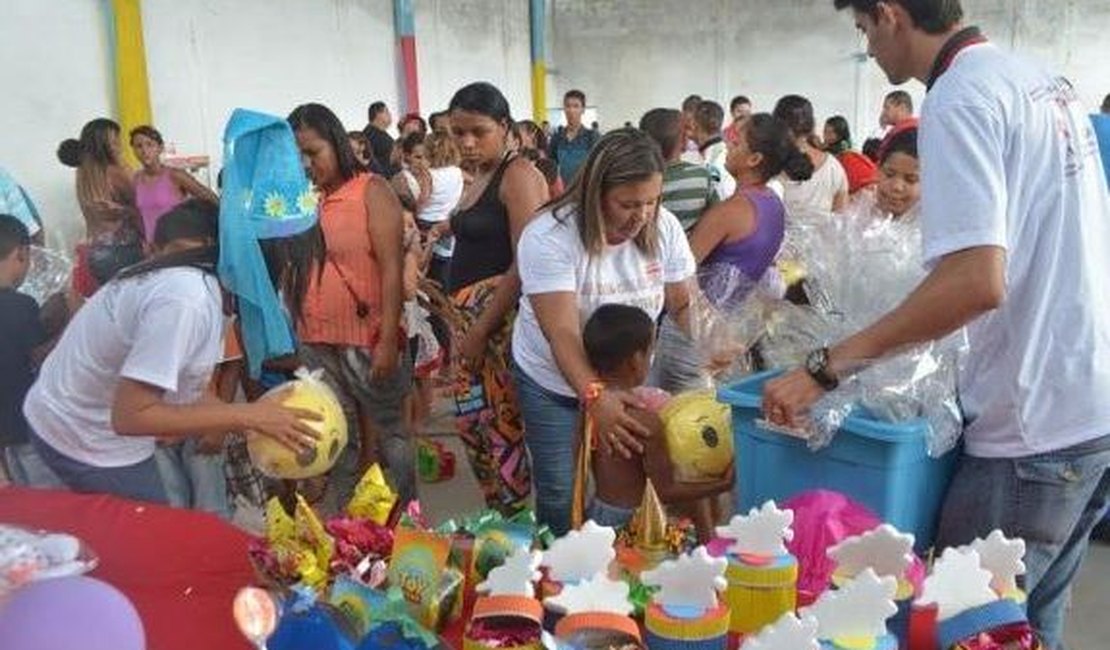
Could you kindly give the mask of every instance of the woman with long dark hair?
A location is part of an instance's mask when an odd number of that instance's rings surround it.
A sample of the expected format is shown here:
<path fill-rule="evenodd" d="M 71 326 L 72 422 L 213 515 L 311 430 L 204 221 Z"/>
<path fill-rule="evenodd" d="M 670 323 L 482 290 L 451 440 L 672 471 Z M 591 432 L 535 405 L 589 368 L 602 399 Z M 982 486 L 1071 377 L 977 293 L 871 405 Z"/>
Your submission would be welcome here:
<path fill-rule="evenodd" d="M 156 503 L 166 503 L 166 494 L 154 457 L 156 439 L 178 439 L 243 430 L 270 437 L 298 451 L 311 446 L 317 435 L 306 422 L 319 419 L 313 412 L 285 408 L 272 400 L 245 404 L 225 404 L 206 394 L 207 383 L 221 356 L 225 299 L 216 270 L 220 254 L 216 208 L 210 204 L 190 199 L 164 216 L 159 230 L 177 233 L 160 238 L 165 253 L 126 270 L 92 297 L 77 313 L 45 363 L 25 402 L 25 412 L 34 434 L 31 440 L 46 464 L 74 491 L 112 494 Z M 271 269 L 285 292 L 295 288 L 298 269 L 311 267 L 312 259 L 301 258 Z"/>
<path fill-rule="evenodd" d="M 848 182 L 849 195 L 854 196 L 859 191 L 874 186 L 879 180 L 878 169 L 873 161 L 863 154 L 854 150 L 849 125 L 845 117 L 838 115 L 830 118 L 826 121 L 822 138 L 825 151 L 835 156 L 844 169 Z"/>
<path fill-rule="evenodd" d="M 530 492 L 531 475 L 523 438 L 523 427 L 510 371 L 508 346 L 520 290 L 520 278 L 516 257 L 516 244 L 524 227 L 547 198 L 546 183 L 532 163 L 509 149 L 509 138 L 513 124 L 507 100 L 497 88 L 487 83 L 474 83 L 459 90 L 450 101 L 451 128 L 464 165 L 475 174 L 450 221 L 455 241 L 447 289 L 464 326 L 454 332 L 455 340 L 451 347 L 456 386 L 457 426 L 488 506 L 509 514 L 525 506 Z"/>
<path fill-rule="evenodd" d="M 786 213 L 783 201 L 768 185 L 771 180 L 782 175 L 792 181 L 806 181 L 813 172 L 813 163 L 797 146 L 793 135 L 785 123 L 768 114 L 762 113 L 748 117 L 738 127 L 735 138 L 729 142 L 725 168 L 738 181 L 738 191 L 728 199 L 707 209 L 689 235 L 690 246 L 699 266 L 699 282 L 704 295 L 714 305 L 724 308 L 738 307 L 772 265 L 781 247 L 785 235 Z M 709 388 L 710 378 L 704 367 L 709 362 L 669 315 L 662 322 L 652 371 L 655 385 L 671 392 Z"/>
<path fill-rule="evenodd" d="M 810 178 L 804 181 L 785 180 L 785 203 L 789 214 L 804 214 L 808 213 L 827 214 L 840 211 L 846 206 L 849 194 L 849 184 L 845 171 L 835 156 L 825 151 L 817 137 L 813 105 L 807 98 L 796 95 L 788 95 L 779 100 L 773 111 L 773 116 L 787 124 L 794 136 L 798 147 L 810 158 L 815 170 Z"/>
<path fill-rule="evenodd" d="M 325 370 L 325 379 L 334 388 L 344 408 L 350 431 L 359 431 L 333 470 L 331 491 L 339 503 L 345 503 L 364 467 L 380 450 L 390 481 L 404 503 L 416 497 L 414 445 L 404 419 L 403 403 L 411 388 L 411 370 L 403 352 L 404 336 L 401 330 L 403 245 L 401 204 L 385 179 L 360 172 L 346 129 L 332 111 L 320 104 L 305 104 L 295 109 L 288 118 L 311 179 L 321 195 L 319 213 L 325 248 L 324 261 L 312 276 L 297 329 L 303 358 Z"/>
<path fill-rule="evenodd" d="M 143 224 L 136 206 L 131 172 L 121 160 L 120 128 L 116 122 L 105 118 L 97 118 L 84 125 L 78 139 L 67 139 L 58 146 L 57 155 L 62 164 L 76 169 L 75 184 L 78 203 L 86 224 L 86 240 L 77 246 L 73 279 L 74 287 L 81 296 L 89 297 L 121 268 L 141 260 L 143 255 Z"/>
<path fill-rule="evenodd" d="M 564 195 L 539 213 L 522 236 L 519 249 L 523 293 L 512 345 L 528 447 L 534 464 L 537 517 L 559 535 L 570 529 L 576 428 L 582 408 L 592 417 L 601 451 L 629 456 L 642 452 L 641 438 L 647 432 L 630 411 L 640 402 L 629 392 L 605 387 L 587 359 L 582 338 L 583 325 L 601 304 L 616 303 L 640 307 L 655 321 L 664 309 L 684 327 L 688 329 L 689 281 L 695 273 L 695 263 L 681 225 L 674 215 L 660 206 L 664 161 L 657 143 L 641 131 L 627 127 L 607 133 L 598 141 Z"/>

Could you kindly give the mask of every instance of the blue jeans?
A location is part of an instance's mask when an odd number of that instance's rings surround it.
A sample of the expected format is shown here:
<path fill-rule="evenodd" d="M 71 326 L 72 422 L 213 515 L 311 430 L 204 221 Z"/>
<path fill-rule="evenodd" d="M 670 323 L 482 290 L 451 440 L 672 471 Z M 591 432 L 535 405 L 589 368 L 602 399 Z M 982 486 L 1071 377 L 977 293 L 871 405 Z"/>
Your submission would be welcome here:
<path fill-rule="evenodd" d="M 60 489 L 65 487 L 64 483 L 44 462 L 31 442 L 6 446 L 2 449 L 3 457 L 2 461 L 6 472 L 10 480 L 18 486 L 46 489 Z"/>
<path fill-rule="evenodd" d="M 152 456 L 134 465 L 106 468 L 89 465 L 73 459 L 57 451 L 47 443 L 32 435 L 31 439 L 35 449 L 45 464 L 73 491 L 82 493 L 109 494 L 130 499 L 160 504 L 168 503 L 161 477 L 156 462 Z"/>
<path fill-rule="evenodd" d="M 532 475 L 537 519 L 542 524 L 546 524 L 556 536 L 561 536 L 570 530 L 575 464 L 576 435 L 579 419 L 579 400 L 551 392 L 538 384 L 514 363 L 514 369 L 519 403 L 525 426 L 525 441 L 532 464 Z"/>
<path fill-rule="evenodd" d="M 1068 449 L 1017 459 L 990 459 L 964 456 L 946 496 L 938 531 L 937 548 L 962 545 L 1000 528 L 1007 536 L 1023 538 L 1027 544 L 1026 569 L 1023 586 L 1028 595 L 1029 619 L 1049 650 L 1064 650 L 1063 627 L 1070 586 L 1085 557 L 1091 532 L 1106 513 L 1110 500 L 1110 435 Z"/>
<path fill-rule="evenodd" d="M 225 474 L 225 455 L 222 450 L 215 454 L 202 454 L 197 452 L 197 439 L 191 438 L 173 444 L 161 445 L 156 449 L 155 458 L 171 506 L 210 512 L 228 521 L 233 517 L 227 494 L 227 482 Z"/>
<path fill-rule="evenodd" d="M 621 507 L 613 505 L 601 500 L 595 495 L 590 502 L 587 511 L 588 518 L 601 526 L 617 528 L 621 528 L 627 525 L 631 520 L 635 513 L 635 509 Z"/>

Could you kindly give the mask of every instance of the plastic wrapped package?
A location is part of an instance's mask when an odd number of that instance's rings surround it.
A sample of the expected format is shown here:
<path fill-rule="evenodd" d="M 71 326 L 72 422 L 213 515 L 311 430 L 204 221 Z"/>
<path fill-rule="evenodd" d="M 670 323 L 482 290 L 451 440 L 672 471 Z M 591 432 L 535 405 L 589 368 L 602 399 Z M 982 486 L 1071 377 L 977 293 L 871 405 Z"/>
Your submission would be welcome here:
<path fill-rule="evenodd" d="M 832 216 L 802 215 L 795 219 L 789 230 L 785 256 L 802 264 L 806 270 L 805 290 L 811 306 L 803 307 L 779 301 L 758 308 L 765 334 L 758 345 L 764 366 L 770 368 L 799 367 L 812 350 L 830 345 L 869 326 L 903 301 L 926 276 L 922 263 L 920 230 L 913 221 L 894 221 L 879 215 L 871 201 L 858 201 L 844 213 Z M 962 417 L 956 397 L 956 382 L 966 340 L 962 332 L 947 339 L 867 364 L 865 368 L 826 396 L 811 410 L 805 433 L 812 449 L 825 447 L 854 408 L 861 405 L 871 417 L 888 422 L 902 422 L 923 417 L 930 425 L 928 452 L 937 457 L 954 447 L 962 429 Z M 749 300 L 739 312 L 752 314 L 754 308 Z M 722 317 L 726 322 L 735 315 Z"/>
<path fill-rule="evenodd" d="M 796 247 L 807 268 L 807 294 L 811 303 L 822 312 L 840 317 L 838 336 L 846 335 L 868 326 L 902 302 L 925 277 L 921 255 L 920 229 L 913 222 L 900 222 L 880 217 L 869 202 L 863 201 L 852 204 L 846 212 L 827 219 L 817 220 L 798 230 Z"/>
<path fill-rule="evenodd" d="M 760 325 L 740 308 L 756 285 L 731 265 L 712 265 L 700 271 L 698 278 L 690 280 L 689 288 L 691 300 L 688 310 L 690 333 L 683 331 L 675 319 L 668 315 L 661 322 L 657 339 L 650 384 L 672 393 L 709 389 L 715 379 L 747 372 L 749 368 L 747 351 L 758 336 L 744 337 L 744 331 Z M 743 324 L 736 321 L 738 313 L 748 320 Z"/>
<path fill-rule="evenodd" d="M 39 580 L 84 574 L 98 566 L 98 557 L 77 538 L 70 535 L 32 531 L 18 526 L 0 524 L 0 600 L 8 593 L 26 583 Z"/>
<path fill-rule="evenodd" d="M 24 282 L 20 287 L 21 292 L 31 296 L 41 305 L 50 297 L 65 290 L 69 285 L 73 268 L 73 263 L 68 257 L 57 251 L 32 245 L 31 252 L 30 269 Z"/>
<path fill-rule="evenodd" d="M 298 480 L 320 475 L 332 468 L 348 440 L 347 421 L 335 392 L 323 380 L 323 370 L 310 371 L 302 367 L 296 371 L 296 379 L 276 387 L 265 394 L 261 400 L 280 400 L 285 407 L 304 409 L 318 413 L 321 419 L 308 424 L 321 435 L 310 449 L 297 453 L 272 438 L 254 435 L 248 439 L 248 450 L 253 464 L 264 474 L 272 478 Z"/>
<path fill-rule="evenodd" d="M 834 314 L 824 313 L 812 307 L 795 305 L 784 301 L 763 304 L 761 311 L 763 335 L 760 341 L 760 353 L 766 368 L 782 368 L 800 366 L 811 351 L 832 344 L 837 338 L 840 317 Z"/>
<path fill-rule="evenodd" d="M 702 367 L 710 368 L 714 377 L 720 380 L 749 374 L 752 370 L 750 351 L 766 330 L 767 312 L 779 298 L 773 293 L 779 289 L 777 275 L 754 282 L 733 265 L 715 264 L 699 269 L 697 290 L 692 290 L 690 345 L 685 351 L 689 357 L 695 358 Z M 698 387 L 682 387 L 688 390 Z"/>

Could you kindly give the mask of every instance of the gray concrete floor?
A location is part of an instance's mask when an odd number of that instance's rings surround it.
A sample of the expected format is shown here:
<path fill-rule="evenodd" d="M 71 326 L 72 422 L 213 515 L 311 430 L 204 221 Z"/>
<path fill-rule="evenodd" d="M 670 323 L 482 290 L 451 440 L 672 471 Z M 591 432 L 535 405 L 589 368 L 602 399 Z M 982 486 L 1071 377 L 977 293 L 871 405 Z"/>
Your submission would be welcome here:
<path fill-rule="evenodd" d="M 1069 615 L 1067 631 L 1069 650 L 1105 650 L 1110 648 L 1110 579 L 1110 545 L 1103 543 L 1093 543 L 1074 590 L 1072 606 Z M 446 433 L 451 427 L 450 421 L 442 415 L 430 424 L 429 431 L 442 433 L 434 437 L 456 454 L 457 472 L 453 480 L 435 484 L 424 484 L 420 486 L 421 500 L 424 511 L 433 523 L 483 507 L 481 494 L 470 470 L 463 447 L 456 436 Z"/>

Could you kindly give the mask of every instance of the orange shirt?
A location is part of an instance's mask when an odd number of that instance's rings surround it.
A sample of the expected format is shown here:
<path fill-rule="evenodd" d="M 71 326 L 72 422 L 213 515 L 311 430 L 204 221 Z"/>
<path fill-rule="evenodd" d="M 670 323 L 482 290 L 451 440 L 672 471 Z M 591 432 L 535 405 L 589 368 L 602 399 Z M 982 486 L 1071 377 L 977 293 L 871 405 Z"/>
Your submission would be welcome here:
<path fill-rule="evenodd" d="M 322 199 L 319 209 L 319 222 L 324 237 L 326 250 L 322 273 L 313 271 L 304 304 L 304 316 L 298 327 L 298 335 L 301 342 L 372 348 L 377 342 L 380 332 L 381 310 L 381 285 L 379 269 L 369 232 L 369 215 L 365 202 L 365 193 L 371 175 L 359 174 Z M 357 312 L 359 300 L 369 308 L 365 318 L 360 318 Z"/>

